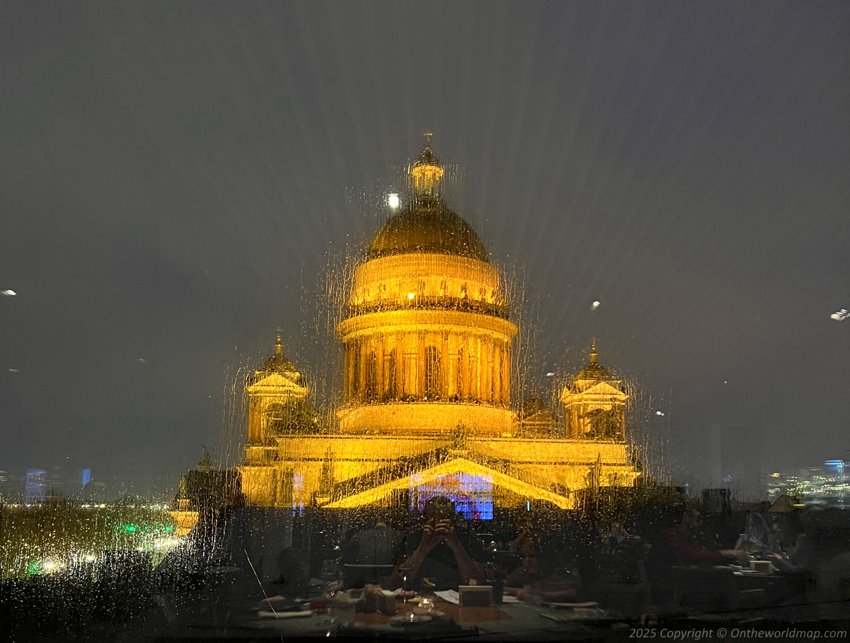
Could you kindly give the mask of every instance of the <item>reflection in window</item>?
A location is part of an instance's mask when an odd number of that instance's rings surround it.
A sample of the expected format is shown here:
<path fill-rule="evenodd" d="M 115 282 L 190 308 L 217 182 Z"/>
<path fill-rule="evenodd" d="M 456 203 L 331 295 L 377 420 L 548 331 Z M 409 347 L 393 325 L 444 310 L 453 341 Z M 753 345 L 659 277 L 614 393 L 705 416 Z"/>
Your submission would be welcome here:
<path fill-rule="evenodd" d="M 468 519 L 475 520 L 491 520 L 493 516 L 493 482 L 491 476 L 482 476 L 460 473 L 443 475 L 432 481 L 422 484 L 416 484 L 415 479 L 410 490 L 411 507 L 423 512 L 425 503 L 430 499 L 437 496 L 445 496 L 452 500 L 455 506 L 455 510 Z"/>

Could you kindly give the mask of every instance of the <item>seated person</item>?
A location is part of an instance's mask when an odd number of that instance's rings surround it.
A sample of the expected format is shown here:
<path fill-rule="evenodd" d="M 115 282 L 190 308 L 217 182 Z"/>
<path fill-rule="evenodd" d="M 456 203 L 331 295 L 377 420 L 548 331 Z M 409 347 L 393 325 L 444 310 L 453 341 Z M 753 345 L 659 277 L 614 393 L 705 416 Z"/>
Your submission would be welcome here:
<path fill-rule="evenodd" d="M 366 529 L 354 533 L 342 547 L 343 575 L 343 587 L 361 587 L 366 584 L 380 582 L 381 578 L 388 575 L 404 554 L 403 544 L 403 533 L 388 527 L 385 522 L 379 521 L 374 528 Z"/>
<path fill-rule="evenodd" d="M 810 570 L 814 567 L 815 551 L 811 540 L 806 533 L 801 533 L 797 537 L 794 547 L 785 555 L 778 553 L 770 554 L 768 557 L 776 568 L 781 572 L 790 573 L 796 573 Z"/>
<path fill-rule="evenodd" d="M 466 584 L 472 579 L 484 584 L 486 577 L 485 567 L 479 560 L 483 557 L 480 545 L 473 540 L 463 543 L 456 532 L 454 505 L 450 499 L 443 497 L 434 497 L 427 502 L 424 509 L 424 523 L 419 541 L 412 540 L 415 546 L 405 560 L 394 569 L 388 580 L 389 589 L 433 586 L 436 590 L 457 589 L 459 585 Z"/>
<path fill-rule="evenodd" d="M 777 536 L 767 522 L 763 514 L 751 511 L 747 511 L 745 515 L 745 520 L 744 531 L 740 536 L 735 546 L 735 549 L 748 551 L 752 555 L 760 557 L 776 552 L 777 548 Z"/>
<path fill-rule="evenodd" d="M 608 553 L 612 554 L 616 553 L 618 547 L 624 543 L 630 536 L 621 521 L 613 521 L 611 524 L 606 536 L 607 540 L 607 549 Z"/>
<path fill-rule="evenodd" d="M 685 565 L 720 565 L 731 562 L 746 562 L 750 559 L 747 551 L 736 549 L 728 549 L 714 550 L 706 548 L 697 542 L 702 520 L 701 514 L 694 509 L 682 508 L 681 518 L 678 524 L 661 532 L 659 541 L 656 545 L 672 564 Z"/>
<path fill-rule="evenodd" d="M 562 556 L 551 546 L 542 545 L 532 536 L 526 533 L 520 536 L 517 550 L 523 555 L 521 564 L 509 574 L 504 581 L 505 593 L 515 596 L 521 600 L 528 600 L 530 596 L 535 596 L 545 602 L 570 602 L 578 599 L 577 578 L 573 578 L 565 566 Z"/>

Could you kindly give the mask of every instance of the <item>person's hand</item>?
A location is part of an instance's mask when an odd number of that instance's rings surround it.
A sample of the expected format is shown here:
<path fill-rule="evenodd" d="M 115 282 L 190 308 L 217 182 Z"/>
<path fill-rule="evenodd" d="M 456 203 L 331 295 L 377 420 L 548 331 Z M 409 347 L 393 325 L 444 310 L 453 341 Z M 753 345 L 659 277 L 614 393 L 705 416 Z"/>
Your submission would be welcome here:
<path fill-rule="evenodd" d="M 434 529 L 434 534 L 440 543 L 443 543 L 453 549 L 459 544 L 452 522 L 447 519 L 443 519 L 436 522 Z"/>
<path fill-rule="evenodd" d="M 428 554 L 437 545 L 442 541 L 442 535 L 437 533 L 435 526 L 432 522 L 428 522 L 423 526 L 422 537 L 420 543 L 419 548 L 424 554 Z"/>
<path fill-rule="evenodd" d="M 728 558 L 732 558 L 736 560 L 741 563 L 746 563 L 749 561 L 750 557 L 749 553 L 745 550 L 739 549 L 728 549 L 719 551 L 724 556 Z"/>

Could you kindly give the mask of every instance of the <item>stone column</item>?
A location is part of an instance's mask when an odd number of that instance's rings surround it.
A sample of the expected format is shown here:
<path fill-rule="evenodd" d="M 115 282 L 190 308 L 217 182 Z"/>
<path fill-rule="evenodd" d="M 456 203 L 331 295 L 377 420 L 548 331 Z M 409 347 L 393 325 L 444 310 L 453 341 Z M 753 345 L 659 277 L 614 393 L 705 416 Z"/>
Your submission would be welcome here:
<path fill-rule="evenodd" d="M 510 405 L 510 399 L 511 366 L 510 353 L 510 346 L 507 340 L 503 345 L 503 349 L 501 353 L 501 369 L 502 403 L 505 405 Z"/>
<path fill-rule="evenodd" d="M 471 397 L 471 379 L 470 354 L 471 342 L 468 334 L 464 334 L 461 338 L 462 355 L 461 364 L 461 375 L 460 373 L 461 383 L 459 393 L 462 399 L 467 399 Z"/>
<path fill-rule="evenodd" d="M 443 400 L 447 400 L 449 395 L 449 374 L 451 366 L 449 359 L 449 337 L 447 331 L 440 334 L 441 338 L 440 377 L 440 395 Z"/>
<path fill-rule="evenodd" d="M 496 395 L 495 392 L 495 383 L 496 369 L 494 345 L 491 338 L 485 339 L 486 366 L 485 397 L 489 404 L 494 403 Z"/>
<path fill-rule="evenodd" d="M 494 339 L 492 344 L 493 348 L 493 404 L 502 404 L 502 347 L 497 340 Z"/>
<path fill-rule="evenodd" d="M 356 375 L 354 369 L 355 362 L 354 353 L 356 349 L 356 343 L 350 339 L 346 344 L 346 362 L 345 393 L 346 401 L 352 401 L 354 393 L 354 379 Z"/>
<path fill-rule="evenodd" d="M 395 398 L 400 399 L 404 394 L 404 346 L 403 335 L 397 333 L 394 337 L 394 341 L 393 346 L 395 362 Z"/>
<path fill-rule="evenodd" d="M 384 369 L 385 365 L 384 361 L 385 351 L 385 335 L 379 335 L 376 340 L 376 389 L 375 393 L 378 400 L 383 399 L 386 393 L 384 385 Z"/>
<path fill-rule="evenodd" d="M 482 384 L 481 380 L 482 372 L 482 344 L 480 336 L 475 336 L 473 339 L 473 345 L 475 353 L 475 358 L 471 363 L 475 374 L 471 378 L 473 386 L 473 397 L 482 402 Z"/>
<path fill-rule="evenodd" d="M 458 339 L 456 333 L 449 333 L 448 338 L 448 346 L 449 360 L 446 365 L 448 390 L 447 393 L 448 397 L 459 396 L 458 387 L 458 371 L 459 367 L 458 360 Z"/>
<path fill-rule="evenodd" d="M 366 384 L 366 378 L 368 362 L 368 338 L 361 338 L 359 345 L 360 362 L 359 365 L 359 374 L 358 399 L 362 401 L 365 400 Z"/>
<path fill-rule="evenodd" d="M 418 375 L 417 390 L 415 394 L 417 399 L 423 399 L 425 392 L 425 365 L 426 333 L 420 332 L 418 335 L 418 341 L 417 352 L 418 356 L 417 365 Z"/>

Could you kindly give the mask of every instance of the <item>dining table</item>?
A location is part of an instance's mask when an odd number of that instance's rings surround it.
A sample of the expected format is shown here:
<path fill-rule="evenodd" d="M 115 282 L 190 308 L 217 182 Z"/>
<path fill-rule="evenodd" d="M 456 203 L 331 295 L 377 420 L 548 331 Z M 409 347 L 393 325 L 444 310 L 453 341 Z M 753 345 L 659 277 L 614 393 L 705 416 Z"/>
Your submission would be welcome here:
<path fill-rule="evenodd" d="M 736 612 L 762 609 L 776 604 L 798 592 L 801 575 L 797 574 L 780 572 L 771 567 L 764 570 L 757 570 L 735 565 L 718 565 L 709 567 L 701 566 L 673 566 L 671 578 L 675 593 L 675 601 L 705 612 Z"/>
<path fill-rule="evenodd" d="M 331 607 L 326 611 L 322 610 L 301 613 L 285 613 L 273 616 L 265 612 L 252 623 L 257 631 L 301 638 L 364 637 L 388 640 L 418 640 L 458 638 L 481 638 L 520 637 L 533 634 L 535 639 L 587 639 L 592 632 L 599 633 L 623 619 L 591 603 L 534 603 L 520 601 L 505 595 L 506 602 L 484 606 L 463 606 L 434 595 L 427 609 L 423 609 L 419 600 L 396 599 L 393 614 L 376 611 L 365 612 Z"/>

